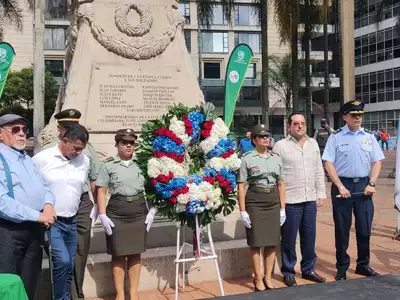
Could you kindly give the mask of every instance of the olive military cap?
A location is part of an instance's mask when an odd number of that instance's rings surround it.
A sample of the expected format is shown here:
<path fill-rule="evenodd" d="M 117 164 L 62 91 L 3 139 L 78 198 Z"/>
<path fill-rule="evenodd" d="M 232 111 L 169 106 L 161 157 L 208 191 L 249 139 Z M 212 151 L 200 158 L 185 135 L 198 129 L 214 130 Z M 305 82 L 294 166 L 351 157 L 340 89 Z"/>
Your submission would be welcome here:
<path fill-rule="evenodd" d="M 54 116 L 58 121 L 59 124 L 65 126 L 72 126 L 78 124 L 79 124 L 79 120 L 81 116 L 81 114 L 78 110 L 74 109 L 67 109 L 58 113 Z"/>
<path fill-rule="evenodd" d="M 268 130 L 266 125 L 262 124 L 257 124 L 259 125 L 256 125 L 252 128 L 251 133 L 252 137 L 261 136 L 270 136 L 270 132 Z"/>
<path fill-rule="evenodd" d="M 134 133 L 134 130 L 130 129 L 122 129 L 118 130 L 115 136 L 115 141 L 117 142 L 122 140 L 127 141 L 136 141 L 137 137 Z"/>

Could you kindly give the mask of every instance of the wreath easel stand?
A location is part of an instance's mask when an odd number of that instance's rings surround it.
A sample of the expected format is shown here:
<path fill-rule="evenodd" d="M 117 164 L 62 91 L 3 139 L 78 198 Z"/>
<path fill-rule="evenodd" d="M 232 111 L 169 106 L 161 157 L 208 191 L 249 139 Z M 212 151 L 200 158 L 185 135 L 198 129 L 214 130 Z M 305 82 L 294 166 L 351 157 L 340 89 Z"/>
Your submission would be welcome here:
<path fill-rule="evenodd" d="M 175 286 L 175 300 L 178 300 L 179 286 L 179 264 L 182 264 L 182 288 L 185 289 L 185 262 L 195 262 L 199 260 L 214 260 L 215 267 L 219 283 L 220 290 L 221 292 L 221 296 L 224 296 L 224 291 L 221 277 L 218 262 L 218 257 L 215 250 L 212 237 L 210 224 L 206 225 L 211 252 L 204 249 L 200 240 L 201 229 L 198 214 L 195 217 L 195 237 L 193 243 L 195 243 L 193 246 L 185 241 L 185 234 L 186 226 L 182 227 L 180 222 L 176 222 L 177 230 L 177 243 L 175 265 L 176 263 Z M 185 246 L 191 247 L 192 246 L 194 250 L 194 257 L 186 258 Z M 181 229 L 183 232 L 183 241 L 181 245 L 180 240 Z"/>

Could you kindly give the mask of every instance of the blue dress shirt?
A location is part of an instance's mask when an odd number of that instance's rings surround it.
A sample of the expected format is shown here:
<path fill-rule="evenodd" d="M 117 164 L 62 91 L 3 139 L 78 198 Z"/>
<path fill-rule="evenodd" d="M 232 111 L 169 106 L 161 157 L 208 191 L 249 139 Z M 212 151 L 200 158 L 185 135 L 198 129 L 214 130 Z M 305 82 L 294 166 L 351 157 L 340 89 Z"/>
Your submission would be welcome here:
<path fill-rule="evenodd" d="M 370 176 L 371 164 L 385 158 L 383 153 L 375 137 L 372 133 L 367 132 L 362 128 L 356 132 L 351 132 L 346 124 L 340 131 L 330 135 L 325 148 L 322 158 L 325 161 L 329 161 L 333 163 L 339 177 L 358 178 Z"/>
<path fill-rule="evenodd" d="M 245 153 L 254 149 L 254 145 L 253 147 L 251 139 L 246 138 L 242 138 L 239 143 L 239 147 L 243 153 Z"/>
<path fill-rule="evenodd" d="M 4 167 L 0 160 L 0 218 L 19 223 L 25 221 L 32 221 L 37 222 L 39 218 L 40 213 L 43 209 L 45 204 L 50 204 L 54 206 L 54 199 L 50 189 L 45 185 L 41 176 L 37 171 L 31 158 L 26 154 L 13 149 L 0 142 L 0 151 L 9 165 L 11 173 L 15 199 L 8 197 L 8 187 Z"/>

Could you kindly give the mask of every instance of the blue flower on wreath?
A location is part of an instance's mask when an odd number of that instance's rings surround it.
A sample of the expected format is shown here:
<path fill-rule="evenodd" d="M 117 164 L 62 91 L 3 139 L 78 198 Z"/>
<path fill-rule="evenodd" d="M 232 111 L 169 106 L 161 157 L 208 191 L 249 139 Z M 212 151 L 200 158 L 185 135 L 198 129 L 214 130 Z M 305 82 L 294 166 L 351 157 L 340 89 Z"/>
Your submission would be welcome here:
<path fill-rule="evenodd" d="M 174 178 L 167 184 L 163 184 L 158 182 L 155 187 L 156 188 L 156 192 L 162 196 L 162 198 L 170 198 L 172 195 L 172 191 L 183 188 L 187 183 L 187 180 L 184 178 Z"/>
<path fill-rule="evenodd" d="M 205 202 L 202 202 L 198 200 L 192 200 L 190 203 L 189 201 L 186 211 L 189 215 L 193 215 L 198 213 L 202 213 L 205 210 L 206 204 Z"/>
<path fill-rule="evenodd" d="M 234 188 L 235 188 L 237 184 L 236 180 L 236 176 L 234 172 L 232 172 L 225 168 L 221 168 L 221 170 L 219 172 L 223 177 L 226 180 L 230 181 L 233 189 Z"/>
<path fill-rule="evenodd" d="M 210 150 L 210 152 L 207 155 L 208 158 L 219 157 L 223 154 L 229 150 L 236 150 L 237 146 L 236 142 L 230 138 L 223 138 L 225 139 L 221 139 L 211 152 Z"/>
<path fill-rule="evenodd" d="M 185 152 L 185 147 L 182 143 L 182 145 L 178 145 L 173 141 L 167 137 L 163 136 L 157 136 L 152 142 L 152 146 L 154 151 L 156 152 L 160 152 L 175 153 L 180 156 L 184 154 Z"/>
<path fill-rule="evenodd" d="M 202 181 L 203 183 L 203 177 L 201 175 L 197 174 L 192 174 L 190 177 L 190 181 L 191 181 L 197 185 L 199 185 Z"/>
<path fill-rule="evenodd" d="M 200 123 L 204 122 L 205 121 L 205 117 L 204 116 L 201 112 L 197 111 L 193 111 L 188 114 L 188 119 L 192 124 L 193 131 L 192 135 L 191 142 L 193 142 L 197 140 L 199 136 L 201 128 L 200 127 Z"/>
<path fill-rule="evenodd" d="M 215 177 L 217 173 L 218 172 L 214 169 L 212 168 L 208 168 L 208 167 L 204 169 L 204 176 L 207 177 Z"/>

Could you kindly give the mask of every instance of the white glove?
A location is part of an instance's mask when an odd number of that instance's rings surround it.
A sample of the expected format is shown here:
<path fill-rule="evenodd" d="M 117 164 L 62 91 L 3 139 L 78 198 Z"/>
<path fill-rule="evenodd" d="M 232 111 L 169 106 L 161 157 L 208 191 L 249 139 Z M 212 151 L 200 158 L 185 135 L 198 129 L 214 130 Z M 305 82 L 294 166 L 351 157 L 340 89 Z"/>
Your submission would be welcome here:
<path fill-rule="evenodd" d="M 286 219 L 286 217 L 285 208 L 281 208 L 280 211 L 280 226 L 281 226 L 285 223 Z"/>
<path fill-rule="evenodd" d="M 115 225 L 114 224 L 107 216 L 104 212 L 103 214 L 99 214 L 99 217 L 106 234 L 109 236 L 112 235 L 112 227 L 113 229 Z"/>
<path fill-rule="evenodd" d="M 146 229 L 148 233 L 150 229 L 154 220 L 154 217 L 156 213 L 156 210 L 153 206 L 149 211 L 146 217 L 145 224 L 147 224 Z"/>
<path fill-rule="evenodd" d="M 94 205 L 91 211 L 90 215 L 91 221 L 92 219 L 91 226 L 92 227 L 94 226 L 99 214 L 98 212 L 97 205 Z"/>
<path fill-rule="evenodd" d="M 245 227 L 249 228 L 250 230 L 251 226 L 251 221 L 249 216 L 247 212 L 245 211 L 241 211 L 240 214 L 243 224 L 244 222 Z"/>

